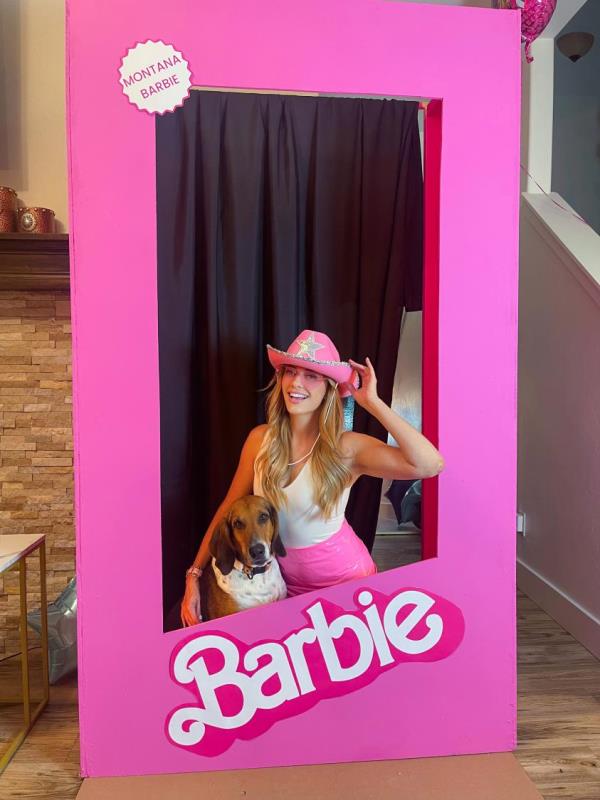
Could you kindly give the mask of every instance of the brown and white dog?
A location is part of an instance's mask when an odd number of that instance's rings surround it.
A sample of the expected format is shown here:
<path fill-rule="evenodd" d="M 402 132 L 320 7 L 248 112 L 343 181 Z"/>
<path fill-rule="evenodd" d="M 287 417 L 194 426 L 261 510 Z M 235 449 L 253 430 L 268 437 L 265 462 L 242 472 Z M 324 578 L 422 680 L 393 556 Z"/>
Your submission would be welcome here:
<path fill-rule="evenodd" d="M 201 576 L 200 583 L 202 614 L 204 620 L 215 619 L 259 605 L 284 599 L 288 593 L 275 556 L 285 556 L 285 550 L 279 536 L 277 513 L 273 506 L 262 497 L 250 495 L 233 502 L 225 517 L 214 531 L 209 547 L 212 560 Z"/>

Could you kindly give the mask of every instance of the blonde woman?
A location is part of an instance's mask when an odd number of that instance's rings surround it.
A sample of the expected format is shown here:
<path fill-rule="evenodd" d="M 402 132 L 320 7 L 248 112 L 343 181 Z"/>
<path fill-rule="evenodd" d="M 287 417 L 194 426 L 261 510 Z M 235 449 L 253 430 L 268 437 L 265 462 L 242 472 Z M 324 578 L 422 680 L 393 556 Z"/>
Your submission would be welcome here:
<path fill-rule="evenodd" d="M 438 450 L 420 433 L 389 408 L 378 396 L 376 374 L 368 357 L 365 364 L 341 361 L 333 342 L 322 332 L 304 330 L 284 352 L 267 345 L 269 359 L 275 371 L 267 401 L 267 423 L 252 429 L 244 444 L 237 469 L 227 495 L 215 514 L 192 566 L 187 571 L 181 618 L 185 626 L 201 621 L 198 578 L 209 559 L 210 537 L 233 500 L 251 493 L 263 496 L 278 510 L 279 532 L 287 554 L 278 560 L 290 596 L 373 574 L 376 567 L 368 551 L 346 520 L 344 514 L 351 486 L 362 475 L 391 479 L 415 480 L 435 476 L 443 470 L 443 460 Z M 341 398 L 351 394 L 358 404 L 374 416 L 395 440 L 398 446 L 392 447 L 370 436 L 344 430 Z"/>

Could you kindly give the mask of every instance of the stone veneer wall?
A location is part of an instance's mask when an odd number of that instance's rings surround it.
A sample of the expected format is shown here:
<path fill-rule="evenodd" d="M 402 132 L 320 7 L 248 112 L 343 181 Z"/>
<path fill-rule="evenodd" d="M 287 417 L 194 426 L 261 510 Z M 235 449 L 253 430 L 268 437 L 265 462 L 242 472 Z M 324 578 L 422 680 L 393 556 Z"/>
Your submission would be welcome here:
<path fill-rule="evenodd" d="M 73 483 L 71 359 L 71 334 L 69 296 L 67 292 L 16 292 L 0 291 L 0 534 L 23 533 L 46 533 L 48 601 L 52 601 L 75 574 L 75 544 L 73 520 Z M 0 657 L 19 651 L 19 587 L 17 570 L 0 577 Z M 39 574 L 37 557 L 28 559 L 29 609 L 39 607 Z"/>

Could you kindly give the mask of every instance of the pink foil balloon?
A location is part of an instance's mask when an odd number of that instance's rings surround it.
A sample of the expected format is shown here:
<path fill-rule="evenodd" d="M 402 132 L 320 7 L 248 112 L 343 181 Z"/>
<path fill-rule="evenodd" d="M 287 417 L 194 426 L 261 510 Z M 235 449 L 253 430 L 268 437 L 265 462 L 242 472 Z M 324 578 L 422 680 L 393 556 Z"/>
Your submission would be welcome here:
<path fill-rule="evenodd" d="M 525 42 L 525 53 L 527 62 L 530 63 L 533 59 L 530 53 L 530 49 L 533 42 L 543 31 L 549 22 L 556 8 L 557 0 L 495 0 L 494 4 L 496 8 L 504 8 L 522 11 L 521 24 L 522 41 Z"/>

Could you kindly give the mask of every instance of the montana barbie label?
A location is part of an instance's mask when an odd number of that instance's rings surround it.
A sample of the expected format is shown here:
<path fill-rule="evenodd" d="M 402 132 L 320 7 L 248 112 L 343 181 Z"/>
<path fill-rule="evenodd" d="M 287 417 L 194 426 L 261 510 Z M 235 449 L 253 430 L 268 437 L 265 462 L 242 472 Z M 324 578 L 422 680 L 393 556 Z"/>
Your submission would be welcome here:
<path fill-rule="evenodd" d="M 188 97 L 191 83 L 191 75 L 188 65 L 181 52 L 177 51 L 172 45 L 159 41 L 149 40 L 130 49 L 123 59 L 119 71 L 122 88 L 129 101 L 139 109 L 151 113 L 173 112 Z"/>
<path fill-rule="evenodd" d="M 371 683 L 384 672 L 406 662 L 430 662 L 446 658 L 457 648 L 464 634 L 464 621 L 461 611 L 448 601 L 417 589 L 405 589 L 390 597 L 364 589 L 355 594 L 355 610 L 348 611 L 320 598 L 302 610 L 308 624 L 276 641 L 267 640 L 248 645 L 221 632 L 208 632 L 196 635 L 179 645 L 172 655 L 170 669 L 172 680 L 192 692 L 193 699 L 172 711 L 167 718 L 166 735 L 173 744 L 205 756 L 217 755 L 225 751 L 236 738 L 247 739 L 260 735 L 278 720 L 300 714 L 323 700 L 353 692 Z"/>

